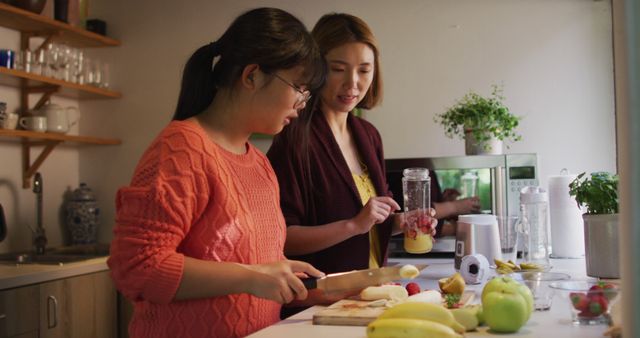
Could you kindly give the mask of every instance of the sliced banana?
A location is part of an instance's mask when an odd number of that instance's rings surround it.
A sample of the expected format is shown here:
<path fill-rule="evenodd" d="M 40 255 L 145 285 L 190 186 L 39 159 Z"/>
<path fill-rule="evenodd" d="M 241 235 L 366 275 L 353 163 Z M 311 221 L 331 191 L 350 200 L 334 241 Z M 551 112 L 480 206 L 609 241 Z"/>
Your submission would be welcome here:
<path fill-rule="evenodd" d="M 420 271 L 415 266 L 410 264 L 406 264 L 400 268 L 399 275 L 404 279 L 412 279 L 416 277 L 420 274 Z"/>
<path fill-rule="evenodd" d="M 428 290 L 409 296 L 406 300 L 406 302 L 414 302 L 429 303 L 436 304 L 442 306 L 443 299 L 441 293 L 436 290 Z"/>
<path fill-rule="evenodd" d="M 376 286 L 368 287 L 361 291 L 360 296 L 361 300 L 369 300 L 369 301 L 381 299 L 394 300 L 406 300 L 408 297 L 408 293 L 404 287 L 399 285 L 384 285 L 382 286 Z"/>
<path fill-rule="evenodd" d="M 368 307 L 386 307 L 389 301 L 385 299 L 377 299 L 379 300 L 375 300 L 368 303 L 367 304 Z"/>

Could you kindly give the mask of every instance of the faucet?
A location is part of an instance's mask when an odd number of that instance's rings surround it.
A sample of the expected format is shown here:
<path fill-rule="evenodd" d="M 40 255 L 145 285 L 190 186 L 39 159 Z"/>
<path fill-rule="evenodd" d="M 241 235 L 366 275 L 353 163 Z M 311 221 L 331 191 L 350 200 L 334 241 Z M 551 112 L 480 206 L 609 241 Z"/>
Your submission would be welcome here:
<path fill-rule="evenodd" d="M 33 191 L 36 195 L 37 226 L 34 231 L 34 236 L 33 243 L 36 250 L 36 254 L 40 255 L 44 254 L 46 245 L 47 243 L 47 239 L 43 225 L 43 221 L 42 217 L 43 211 L 43 183 L 41 174 L 37 172 L 34 177 L 33 187 Z"/>

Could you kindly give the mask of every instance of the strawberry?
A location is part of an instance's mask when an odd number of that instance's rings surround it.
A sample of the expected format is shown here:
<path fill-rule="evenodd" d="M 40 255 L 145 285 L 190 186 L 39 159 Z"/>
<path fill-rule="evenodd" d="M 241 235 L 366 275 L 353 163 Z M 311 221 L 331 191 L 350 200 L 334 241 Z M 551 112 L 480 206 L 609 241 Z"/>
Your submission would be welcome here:
<path fill-rule="evenodd" d="M 603 288 L 601 284 L 604 282 L 599 282 L 590 287 L 589 291 L 592 292 L 600 292 Z"/>
<path fill-rule="evenodd" d="M 595 291 L 599 292 L 600 291 L 604 291 L 613 289 L 614 290 L 616 289 L 616 285 L 602 281 L 598 281 L 597 283 L 590 287 L 589 291 Z"/>
<path fill-rule="evenodd" d="M 417 235 L 417 231 L 414 229 L 410 229 L 407 234 L 409 238 L 414 239 L 416 239 Z"/>
<path fill-rule="evenodd" d="M 409 296 L 416 294 L 421 292 L 420 286 L 417 283 L 413 282 L 409 282 L 405 287 L 407 291 Z"/>
<path fill-rule="evenodd" d="M 593 318 L 598 316 L 592 313 L 587 309 L 588 310 L 581 311 L 578 313 L 578 317 L 587 318 Z"/>
<path fill-rule="evenodd" d="M 587 311 L 589 306 L 590 302 L 586 294 L 577 292 L 574 292 L 570 293 L 570 298 L 574 308 L 579 311 Z"/>
<path fill-rule="evenodd" d="M 590 300 L 588 308 L 591 313 L 597 316 L 602 314 L 606 312 L 608 307 L 608 302 L 605 296 L 601 295 L 598 296 L 590 297 Z"/>
<path fill-rule="evenodd" d="M 608 283 L 604 283 L 603 287 L 602 285 L 604 295 L 609 301 L 613 299 L 617 294 L 617 287 L 613 284 Z"/>
<path fill-rule="evenodd" d="M 431 219 L 429 217 L 425 216 L 421 216 L 419 221 L 421 226 L 430 226 L 431 224 Z"/>

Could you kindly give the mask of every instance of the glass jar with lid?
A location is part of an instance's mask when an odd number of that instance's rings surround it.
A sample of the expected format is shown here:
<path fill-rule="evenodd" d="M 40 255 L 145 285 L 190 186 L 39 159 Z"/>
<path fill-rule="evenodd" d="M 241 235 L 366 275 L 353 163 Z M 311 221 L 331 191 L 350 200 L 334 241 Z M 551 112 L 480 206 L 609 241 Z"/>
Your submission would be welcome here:
<path fill-rule="evenodd" d="M 97 232 L 99 224 L 99 217 L 100 213 L 95 196 L 90 188 L 85 183 L 81 183 L 79 187 L 72 192 L 70 197 L 66 204 L 66 223 L 71 239 L 71 244 L 75 245 L 82 244 L 91 244 L 97 242 Z"/>
<path fill-rule="evenodd" d="M 431 235 L 431 219 L 429 215 L 430 203 L 430 180 L 428 168 L 408 168 L 403 171 L 402 185 L 403 189 L 404 217 L 404 247 L 407 252 L 412 253 L 425 253 L 431 251 L 433 244 L 433 239 Z"/>

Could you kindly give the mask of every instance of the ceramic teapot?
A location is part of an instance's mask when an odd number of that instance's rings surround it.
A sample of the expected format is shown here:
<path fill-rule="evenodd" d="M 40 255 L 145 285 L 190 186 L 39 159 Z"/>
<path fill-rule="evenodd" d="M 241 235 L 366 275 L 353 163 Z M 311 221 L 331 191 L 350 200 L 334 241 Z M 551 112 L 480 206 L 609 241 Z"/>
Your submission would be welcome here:
<path fill-rule="evenodd" d="M 75 189 L 71 194 L 66 204 L 66 224 L 71 236 L 71 244 L 88 244 L 95 243 L 97 239 L 97 233 L 99 222 L 99 216 L 100 212 L 94 195 L 90 188 L 85 183 L 81 183 L 79 188 Z"/>
<path fill-rule="evenodd" d="M 47 118 L 47 131 L 57 133 L 67 133 L 73 125 L 74 125 L 78 122 L 79 112 L 77 108 L 72 106 L 66 107 L 51 103 L 48 103 L 37 111 L 37 115 L 44 116 Z M 72 120 L 70 116 L 70 112 L 75 112 Z"/>

